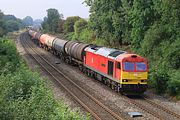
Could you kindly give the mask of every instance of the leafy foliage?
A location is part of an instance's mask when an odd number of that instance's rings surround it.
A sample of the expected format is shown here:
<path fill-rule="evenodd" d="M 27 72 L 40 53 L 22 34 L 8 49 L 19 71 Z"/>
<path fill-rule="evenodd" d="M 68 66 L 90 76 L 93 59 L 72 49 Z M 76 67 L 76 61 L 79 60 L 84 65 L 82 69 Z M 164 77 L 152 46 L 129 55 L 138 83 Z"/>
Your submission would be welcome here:
<path fill-rule="evenodd" d="M 0 9 L 0 37 L 4 36 L 5 35 L 9 32 L 16 31 L 20 29 L 20 28 L 24 28 L 24 26 L 22 22 L 23 21 L 17 18 L 13 15 L 4 15 L 3 12 L 2 13 Z"/>
<path fill-rule="evenodd" d="M 86 20 L 82 19 L 81 19 L 77 21 L 76 21 L 74 25 L 74 31 L 76 36 L 79 37 L 79 36 L 83 29 L 87 27 L 87 23 L 88 24 Z"/>
<path fill-rule="evenodd" d="M 58 31 L 59 29 L 58 30 L 59 25 L 59 21 L 60 23 L 62 18 L 63 18 L 62 14 L 59 14 L 58 10 L 54 9 L 50 8 L 52 9 L 48 9 L 47 12 L 47 17 L 44 18 L 44 22 L 42 24 L 43 29 L 47 31 L 48 32 L 56 33 L 60 31 Z"/>
<path fill-rule="evenodd" d="M 67 18 L 64 24 L 64 32 L 66 33 L 70 32 L 74 32 L 74 26 L 75 22 L 79 20 L 81 18 L 78 16 L 74 16 L 72 17 L 67 17 Z"/>
<path fill-rule="evenodd" d="M 25 26 L 32 26 L 33 24 L 33 18 L 30 16 L 26 16 L 22 21 Z"/>
<path fill-rule="evenodd" d="M 0 63 L 1 61 L 0 68 L 0 119 L 3 120 L 16 120 L 23 119 L 30 120 L 35 119 L 33 120 L 46 119 L 59 119 L 63 120 L 72 119 L 72 120 L 89 119 L 88 117 L 81 116 L 80 117 L 78 112 L 74 112 L 70 111 L 70 109 L 64 105 L 62 101 L 58 102 L 54 99 L 52 94 L 45 85 L 43 81 L 37 73 L 32 72 L 27 68 L 18 55 L 16 51 L 15 45 L 7 39 L 0 39 Z"/>
<path fill-rule="evenodd" d="M 156 89 L 156 92 L 161 94 L 168 93 L 171 95 L 176 95 L 178 96 L 180 92 L 178 87 L 174 84 L 179 84 L 180 80 L 178 74 L 174 74 L 179 71 L 180 61 L 180 24 L 180 0 L 112 0 L 84 0 L 84 3 L 90 6 L 90 17 L 87 23 L 82 19 L 78 17 L 68 17 L 65 21 L 64 25 L 64 30 L 65 38 L 79 40 L 84 42 L 97 44 L 117 48 L 122 48 L 124 46 L 131 49 L 131 51 L 146 57 L 149 61 L 149 84 L 151 87 Z"/>
<path fill-rule="evenodd" d="M 96 37 L 96 41 L 99 39 L 106 42 L 100 42 L 103 43 L 108 44 L 116 48 L 115 44 L 119 46 L 120 44 L 126 45 L 130 45 L 131 49 L 136 52 L 147 57 L 149 61 L 149 79 L 150 86 L 155 88 L 158 93 L 169 93 L 172 95 L 179 95 L 180 91 L 178 87 L 180 79 L 177 73 L 179 71 L 180 61 L 180 13 L 180 1 L 178 0 L 142 0 L 116 0 L 112 1 L 106 0 L 85 0 L 85 2 L 90 8 L 90 20 L 88 23 L 88 27 L 95 32 Z"/>
<path fill-rule="evenodd" d="M 16 54 L 16 49 L 14 44 L 6 39 L 0 39 L 0 57 L 1 55 L 0 60 L 0 75 L 3 74 L 7 74 L 8 72 L 12 72 L 16 70 L 20 65 L 20 57 L 19 59 L 17 52 Z"/>
<path fill-rule="evenodd" d="M 170 76 L 171 76 L 169 81 L 168 82 L 168 87 L 167 85 L 168 89 L 168 92 L 173 95 L 178 95 L 180 98 L 180 73 L 179 75 L 180 70 L 176 70 L 178 71 L 172 71 Z"/>

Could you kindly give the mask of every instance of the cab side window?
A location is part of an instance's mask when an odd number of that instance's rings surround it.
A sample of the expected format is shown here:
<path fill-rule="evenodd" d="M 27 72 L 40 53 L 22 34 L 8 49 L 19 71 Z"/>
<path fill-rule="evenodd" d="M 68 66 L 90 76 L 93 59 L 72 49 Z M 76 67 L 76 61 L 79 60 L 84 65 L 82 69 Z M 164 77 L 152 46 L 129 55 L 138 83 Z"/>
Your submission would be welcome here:
<path fill-rule="evenodd" d="M 121 67 L 120 62 L 117 62 L 116 64 L 116 68 L 121 69 Z"/>

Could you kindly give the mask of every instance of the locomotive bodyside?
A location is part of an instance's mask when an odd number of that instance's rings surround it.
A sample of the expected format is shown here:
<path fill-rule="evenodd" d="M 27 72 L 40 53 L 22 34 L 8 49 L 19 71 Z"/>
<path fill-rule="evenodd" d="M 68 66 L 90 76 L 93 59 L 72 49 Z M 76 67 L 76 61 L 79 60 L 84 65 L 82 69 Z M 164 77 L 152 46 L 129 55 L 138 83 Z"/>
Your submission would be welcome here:
<path fill-rule="evenodd" d="M 89 47 L 85 49 L 86 53 L 86 55 L 84 59 L 84 65 L 88 68 L 93 71 L 100 76 L 99 78 L 106 83 L 106 81 L 110 84 L 114 86 L 113 88 L 128 94 L 141 94 L 146 90 L 147 86 L 147 61 L 143 58 L 137 55 L 133 54 L 127 54 L 126 52 L 113 49 L 105 48 L 93 49 Z M 132 65 L 132 66 L 129 65 L 133 64 Z"/>

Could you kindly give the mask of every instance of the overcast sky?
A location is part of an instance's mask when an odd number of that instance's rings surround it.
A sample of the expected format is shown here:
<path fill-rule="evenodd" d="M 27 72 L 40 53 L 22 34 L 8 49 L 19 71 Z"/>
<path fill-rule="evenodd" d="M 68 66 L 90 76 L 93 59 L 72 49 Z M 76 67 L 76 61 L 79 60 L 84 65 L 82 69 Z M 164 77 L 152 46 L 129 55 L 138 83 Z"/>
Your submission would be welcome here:
<path fill-rule="evenodd" d="M 86 7 L 86 4 L 82 4 L 84 0 L 0 0 L 0 10 L 4 12 L 6 14 L 11 14 L 16 16 L 17 17 L 22 19 L 23 18 L 27 16 L 32 16 L 34 20 L 35 19 L 43 19 L 46 15 L 47 14 L 46 10 L 50 8 L 53 8 L 58 9 L 59 13 L 61 13 L 64 15 L 64 19 L 65 18 L 69 16 L 79 16 L 83 18 L 88 18 L 89 14 L 89 7 Z"/>

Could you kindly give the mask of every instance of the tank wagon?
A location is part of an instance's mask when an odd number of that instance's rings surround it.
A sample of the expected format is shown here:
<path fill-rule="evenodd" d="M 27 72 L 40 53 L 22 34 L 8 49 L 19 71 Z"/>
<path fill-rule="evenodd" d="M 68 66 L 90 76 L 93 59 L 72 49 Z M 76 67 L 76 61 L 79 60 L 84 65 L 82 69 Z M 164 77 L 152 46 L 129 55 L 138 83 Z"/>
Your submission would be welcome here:
<path fill-rule="evenodd" d="M 53 41 L 55 40 L 55 37 L 45 34 L 42 34 L 39 39 L 40 47 L 41 47 L 47 50 L 47 51 L 51 50 L 53 45 Z"/>
<path fill-rule="evenodd" d="M 109 86 L 116 91 L 129 95 L 138 95 L 143 94 L 146 90 L 148 86 L 147 87 L 148 68 L 148 64 L 146 59 L 136 54 L 130 54 L 124 51 L 120 51 L 120 50 L 92 45 L 76 41 L 69 41 L 60 39 L 46 34 L 42 34 L 38 32 L 34 32 L 31 30 L 29 30 L 29 35 L 30 35 L 32 39 L 36 39 L 39 43 L 38 45 L 47 50 L 58 56 L 67 63 L 72 64 L 78 66 L 81 71 L 98 80 Z"/>
<path fill-rule="evenodd" d="M 56 54 L 54 55 L 58 56 L 63 59 L 65 55 L 65 45 L 68 41 L 57 38 L 55 38 L 52 44 L 52 46 L 53 50 L 52 48 L 53 54 Z"/>

